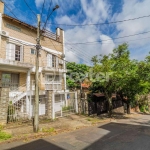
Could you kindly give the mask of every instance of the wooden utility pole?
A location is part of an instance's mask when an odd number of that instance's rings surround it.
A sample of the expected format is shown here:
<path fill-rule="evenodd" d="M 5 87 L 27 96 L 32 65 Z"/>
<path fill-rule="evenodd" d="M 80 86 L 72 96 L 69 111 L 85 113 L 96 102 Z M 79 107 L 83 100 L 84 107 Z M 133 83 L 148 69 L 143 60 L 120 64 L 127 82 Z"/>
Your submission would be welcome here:
<path fill-rule="evenodd" d="M 35 80 L 35 98 L 34 113 L 34 121 L 33 130 L 34 132 L 38 132 L 39 128 L 39 51 L 41 47 L 40 42 L 40 16 L 38 13 L 37 18 L 37 37 L 36 42 L 37 40 L 36 49 L 36 65 Z"/>

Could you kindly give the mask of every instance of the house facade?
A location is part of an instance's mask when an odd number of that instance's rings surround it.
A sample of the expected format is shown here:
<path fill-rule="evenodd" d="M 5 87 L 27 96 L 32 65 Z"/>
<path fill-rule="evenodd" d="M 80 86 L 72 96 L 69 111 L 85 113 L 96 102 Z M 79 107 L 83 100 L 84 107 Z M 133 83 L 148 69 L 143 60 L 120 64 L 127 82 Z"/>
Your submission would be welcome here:
<path fill-rule="evenodd" d="M 35 76 L 36 48 L 36 44 L 37 28 L 21 21 L 17 19 L 4 14 L 4 4 L 0 1 L 0 87 L 5 88 L 5 87 L 10 89 L 9 95 L 11 102 L 15 104 L 15 103 L 20 101 L 24 98 L 26 102 L 26 112 L 32 117 L 35 89 Z M 41 31 L 41 47 L 39 61 L 39 86 L 40 96 L 46 95 L 46 92 L 49 91 L 53 92 L 56 98 L 53 99 L 61 99 L 65 100 L 67 96 L 66 95 L 66 71 L 65 60 L 64 55 L 65 57 L 64 42 L 64 31 L 58 27 L 55 34 L 48 31 Z M 40 111 L 40 115 L 43 115 L 46 111 L 44 107 L 43 111 Z M 45 103 L 41 104 L 41 107 L 43 107 Z"/>

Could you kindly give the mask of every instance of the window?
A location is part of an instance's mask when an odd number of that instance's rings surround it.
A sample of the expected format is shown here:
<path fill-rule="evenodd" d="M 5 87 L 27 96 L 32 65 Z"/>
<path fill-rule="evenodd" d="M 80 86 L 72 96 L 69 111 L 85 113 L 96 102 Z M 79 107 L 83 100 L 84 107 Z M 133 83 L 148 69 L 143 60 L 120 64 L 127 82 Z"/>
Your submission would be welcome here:
<path fill-rule="evenodd" d="M 6 59 L 17 61 L 23 61 L 23 46 L 11 43 L 9 43 L 7 44 L 6 53 Z"/>
<path fill-rule="evenodd" d="M 58 65 L 58 61 L 57 56 L 51 54 L 47 54 L 47 66 L 50 67 L 56 68 Z"/>
<path fill-rule="evenodd" d="M 21 47 L 17 45 L 15 45 L 15 59 L 16 61 L 20 61 L 20 51 Z"/>
<path fill-rule="evenodd" d="M 49 82 L 54 80 L 54 76 L 52 75 L 46 75 L 45 78 L 46 81 Z"/>
<path fill-rule="evenodd" d="M 9 73 L 2 73 L 2 87 L 9 87 L 11 91 L 12 90 L 16 90 L 18 88 L 19 84 L 19 74 Z"/>
<path fill-rule="evenodd" d="M 56 67 L 56 56 L 52 55 L 52 67 Z"/>
<path fill-rule="evenodd" d="M 36 53 L 35 49 L 31 49 L 31 54 L 35 55 Z"/>

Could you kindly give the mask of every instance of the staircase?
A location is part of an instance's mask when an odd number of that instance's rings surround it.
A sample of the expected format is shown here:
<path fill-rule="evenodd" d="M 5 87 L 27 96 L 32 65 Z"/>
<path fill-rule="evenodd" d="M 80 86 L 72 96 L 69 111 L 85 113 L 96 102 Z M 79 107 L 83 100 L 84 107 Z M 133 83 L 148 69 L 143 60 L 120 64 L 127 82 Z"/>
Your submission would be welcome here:
<path fill-rule="evenodd" d="M 17 88 L 9 93 L 10 101 L 12 101 L 12 103 L 15 103 L 21 99 L 25 96 L 26 96 L 28 92 L 26 90 L 26 84 L 23 85 Z"/>

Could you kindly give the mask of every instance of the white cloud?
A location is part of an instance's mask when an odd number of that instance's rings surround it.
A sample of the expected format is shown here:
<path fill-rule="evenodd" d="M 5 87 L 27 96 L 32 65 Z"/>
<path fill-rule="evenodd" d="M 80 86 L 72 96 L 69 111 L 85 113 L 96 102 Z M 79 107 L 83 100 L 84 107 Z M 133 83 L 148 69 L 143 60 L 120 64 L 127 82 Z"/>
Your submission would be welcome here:
<path fill-rule="evenodd" d="M 122 12 L 118 14 L 114 14 L 112 21 L 113 20 L 122 20 L 126 19 L 139 17 L 142 16 L 146 16 L 150 14 L 150 10 L 148 6 L 150 6 L 150 1 L 148 0 L 141 0 L 143 1 L 135 0 L 130 1 L 128 0 L 124 0 L 124 4 L 122 10 Z M 116 26 L 118 31 L 120 31 L 120 33 L 116 36 L 118 37 L 122 36 L 135 34 L 140 33 L 147 31 L 150 31 L 150 25 L 149 27 L 150 22 L 150 19 L 148 18 L 142 18 L 144 19 L 140 19 L 117 24 Z M 138 49 L 140 47 L 141 49 L 145 47 L 149 42 L 149 39 L 144 39 L 146 40 L 140 40 L 132 42 L 129 42 L 130 46 L 130 48 L 134 48 Z M 141 39 L 146 37 L 150 37 L 150 33 L 146 34 L 144 34 L 126 38 L 118 41 L 128 41 L 136 39 Z M 139 54 L 139 59 L 141 59 L 141 57 Z M 143 54 L 142 56 L 144 57 Z"/>
<path fill-rule="evenodd" d="M 80 10 L 76 16 L 72 15 L 73 16 L 67 16 L 65 13 L 63 16 L 59 16 L 56 18 L 56 22 L 62 24 L 79 24 L 79 20 L 76 19 L 80 17 L 79 16 L 84 14 L 85 18 L 82 23 L 80 21 L 80 24 L 90 23 L 101 22 L 109 18 L 109 6 L 107 2 L 103 0 L 99 1 L 95 0 L 92 0 L 91 2 L 84 0 L 80 0 L 81 2 L 81 6 L 82 10 Z M 111 50 L 114 48 L 114 44 L 112 40 L 111 44 L 95 44 L 97 43 L 90 44 L 86 44 L 66 45 L 67 60 L 75 61 L 76 62 L 80 62 L 80 60 L 84 60 L 82 61 L 88 65 L 93 55 L 106 54 L 113 51 Z M 100 40 L 105 38 L 110 39 L 109 37 L 102 34 L 98 27 L 94 26 L 75 26 L 77 27 L 66 29 L 65 32 L 65 37 L 68 41 L 65 42 L 68 43 L 78 43 L 96 41 L 100 41 Z M 71 56 L 74 54 L 74 57 Z"/>
<path fill-rule="evenodd" d="M 67 60 L 67 61 L 72 62 L 80 63 L 79 62 L 79 58 L 71 51 L 67 50 L 66 56 Z"/>
<path fill-rule="evenodd" d="M 59 22 L 61 24 L 71 24 L 75 22 L 71 19 L 72 18 L 67 16 L 67 15 L 63 15 L 65 16 L 59 17 L 56 18 L 56 22 Z"/>
<path fill-rule="evenodd" d="M 35 0 L 36 7 L 40 7 L 44 1 L 45 0 Z"/>
<path fill-rule="evenodd" d="M 100 22 L 106 20 L 108 17 L 109 10 L 109 6 L 107 2 L 103 0 L 99 1 L 95 0 L 93 0 L 90 2 L 86 0 L 81 0 L 82 7 L 84 12 L 85 13 L 87 18 L 86 22 L 89 21 L 94 23 L 95 22 Z"/>
<path fill-rule="evenodd" d="M 115 47 L 115 45 L 112 39 L 108 36 L 104 35 L 100 35 L 100 39 L 103 40 L 110 40 L 107 42 L 102 42 L 101 49 L 101 53 L 104 54 L 108 54 L 112 52 L 112 51 Z"/>

